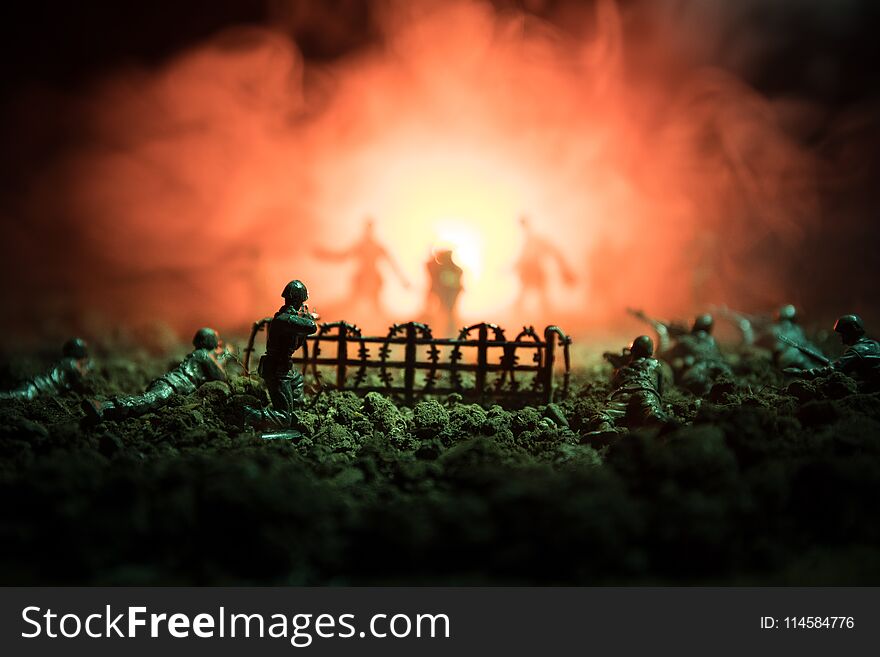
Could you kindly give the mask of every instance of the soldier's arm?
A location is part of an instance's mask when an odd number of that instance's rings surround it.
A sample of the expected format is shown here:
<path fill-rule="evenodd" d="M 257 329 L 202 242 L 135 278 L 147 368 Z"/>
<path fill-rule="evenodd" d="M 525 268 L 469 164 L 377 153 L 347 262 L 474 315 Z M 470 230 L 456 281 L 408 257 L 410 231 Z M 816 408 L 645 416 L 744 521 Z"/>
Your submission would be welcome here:
<path fill-rule="evenodd" d="M 403 287 L 407 289 L 410 287 L 410 283 L 403 273 L 395 258 L 383 247 L 379 250 L 380 258 L 386 261 L 394 274 L 398 279 Z"/>
<path fill-rule="evenodd" d="M 304 312 L 305 313 L 298 313 L 290 316 L 290 322 L 302 333 L 306 335 L 311 335 L 317 332 L 317 325 L 312 317 Z"/>
<path fill-rule="evenodd" d="M 795 368 L 786 368 L 784 372 L 805 378 L 815 378 L 827 376 L 835 372 L 839 372 L 848 373 L 856 368 L 863 357 L 854 349 L 848 349 L 840 358 L 828 365 L 802 370 L 798 370 Z"/>
<path fill-rule="evenodd" d="M 618 354 L 610 352 L 603 352 L 603 358 L 615 368 L 621 367 L 629 361 L 629 349 L 624 349 L 622 353 Z"/>
<path fill-rule="evenodd" d="M 205 349 L 196 349 L 188 355 L 177 370 L 197 388 L 205 382 L 219 380 L 226 380 L 226 375 L 222 365 L 220 363 L 216 354 Z"/>
<path fill-rule="evenodd" d="M 678 325 L 672 324 L 668 324 L 657 319 L 650 317 L 643 311 L 638 309 L 628 308 L 627 312 L 631 315 L 652 326 L 658 336 L 657 353 L 665 353 L 670 348 L 671 342 L 670 338 L 671 330 Z M 678 335 L 675 332 L 671 335 Z"/>
<path fill-rule="evenodd" d="M 808 378 L 814 378 L 827 375 L 836 372 L 849 373 L 857 371 L 860 366 L 864 363 L 865 359 L 871 357 L 870 348 L 862 344 L 856 344 L 847 349 L 842 356 L 827 366 L 805 370 L 799 373 L 791 370 L 793 368 L 787 368 L 784 372 Z"/>
<path fill-rule="evenodd" d="M 205 361 L 204 371 L 207 379 L 212 380 L 227 381 L 226 366 L 226 362 L 225 358 L 228 354 L 228 352 L 224 354 L 209 354 Z"/>
<path fill-rule="evenodd" d="M 858 369 L 868 355 L 868 349 L 860 344 L 856 344 L 846 350 L 843 355 L 832 363 L 830 367 L 834 370 L 845 373 L 851 372 Z"/>
<path fill-rule="evenodd" d="M 798 377 L 811 379 L 826 376 L 837 370 L 832 366 L 824 366 L 822 367 L 812 368 L 804 370 L 792 367 L 785 368 L 782 372 Z"/>
<path fill-rule="evenodd" d="M 353 256 L 357 250 L 357 244 L 356 244 L 346 249 L 337 250 L 321 247 L 319 246 L 313 249 L 314 256 L 320 259 L 330 261 L 343 261 Z"/>

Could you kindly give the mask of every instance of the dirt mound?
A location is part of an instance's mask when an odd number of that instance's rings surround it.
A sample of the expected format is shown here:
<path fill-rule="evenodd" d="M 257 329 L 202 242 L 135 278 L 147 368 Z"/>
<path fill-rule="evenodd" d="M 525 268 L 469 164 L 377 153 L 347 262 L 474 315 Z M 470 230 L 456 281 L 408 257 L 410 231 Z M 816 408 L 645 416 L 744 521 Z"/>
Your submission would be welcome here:
<path fill-rule="evenodd" d="M 408 409 L 379 394 L 324 393 L 297 417 L 306 437 L 297 441 L 263 440 L 241 425 L 241 406 L 265 402 L 264 392 L 251 380 L 240 378 L 207 384 L 190 397 L 175 396 L 163 411 L 122 422 L 83 427 L 77 396 L 1 404 L 0 421 L 0 569 L 3 584 L 218 584 L 469 583 L 583 584 L 644 583 L 880 584 L 880 530 L 875 505 L 880 496 L 880 396 L 839 375 L 818 381 L 785 383 L 767 363 L 754 358 L 737 363 L 737 379 L 701 401 L 673 389 L 666 397 L 680 426 L 672 431 L 643 430 L 595 441 L 590 433 L 607 391 L 604 378 L 582 374 L 570 397 L 550 406 L 515 410 L 464 404 L 456 397 L 423 400 Z M 168 365 L 162 358 L 131 363 L 110 357 L 91 384 L 100 395 L 134 392 Z"/>

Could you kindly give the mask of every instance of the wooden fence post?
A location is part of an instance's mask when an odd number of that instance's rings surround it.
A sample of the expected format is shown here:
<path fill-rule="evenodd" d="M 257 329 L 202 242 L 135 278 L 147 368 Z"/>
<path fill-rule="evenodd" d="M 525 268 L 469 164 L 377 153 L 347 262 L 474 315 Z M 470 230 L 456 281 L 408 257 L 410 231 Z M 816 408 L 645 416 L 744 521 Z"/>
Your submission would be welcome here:
<path fill-rule="evenodd" d="M 414 322 L 409 322 L 406 327 L 405 364 L 405 375 L 404 380 L 406 405 L 411 405 L 414 400 L 414 386 L 416 358 L 416 332 Z"/>
<path fill-rule="evenodd" d="M 553 378 L 555 354 L 555 334 L 548 325 L 544 330 L 545 350 L 545 357 L 543 377 L 543 382 L 545 403 L 548 404 L 552 402 L 554 397 L 554 378 Z"/>
<path fill-rule="evenodd" d="M 337 371 L 336 384 L 337 390 L 343 390 L 345 386 L 347 367 L 347 326 L 343 322 L 339 327 L 339 337 L 337 353 Z"/>
<path fill-rule="evenodd" d="M 476 371 L 475 382 L 477 395 L 480 402 L 484 402 L 485 386 L 487 375 L 488 353 L 488 348 L 486 344 L 488 337 L 488 326 L 484 323 L 479 326 L 477 369 Z"/>

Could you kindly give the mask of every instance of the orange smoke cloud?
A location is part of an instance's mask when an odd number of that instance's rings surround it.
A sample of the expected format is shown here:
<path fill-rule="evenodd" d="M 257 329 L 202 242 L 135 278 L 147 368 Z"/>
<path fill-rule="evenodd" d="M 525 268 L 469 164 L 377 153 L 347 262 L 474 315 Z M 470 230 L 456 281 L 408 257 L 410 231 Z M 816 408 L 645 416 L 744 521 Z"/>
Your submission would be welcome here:
<path fill-rule="evenodd" d="M 73 151 L 36 185 L 50 186 L 59 212 L 81 230 L 78 247 L 88 254 L 88 268 L 76 272 L 67 301 L 75 309 L 130 324 L 160 318 L 188 332 L 193 325 L 241 326 L 275 308 L 282 285 L 295 276 L 309 284 L 313 307 L 342 316 L 354 269 L 349 263 L 317 258 L 317 250 L 354 245 L 367 215 L 375 218 L 377 235 L 412 285 L 406 286 L 383 264 L 382 308 L 344 318 L 377 329 L 388 321 L 420 316 L 427 284 L 424 264 L 434 247 L 449 246 L 465 271 L 460 310 L 462 321 L 597 323 L 616 321 L 625 305 L 639 305 L 661 314 L 681 314 L 707 303 L 774 304 L 781 298 L 780 275 L 796 256 L 798 239 L 816 216 L 815 161 L 780 128 L 777 107 L 726 73 L 692 64 L 695 51 L 674 28 L 674 17 L 650 13 L 651 31 L 640 39 L 613 2 L 603 0 L 566 34 L 533 17 L 475 1 L 389 4 L 381 16 L 382 44 L 329 64 L 307 66 L 288 37 L 268 29 L 234 29 L 177 57 L 156 71 L 124 71 L 102 82 L 79 106 L 89 146 Z M 551 317 L 539 315 L 539 305 L 517 305 L 521 284 L 515 265 L 526 237 L 517 220 L 529 216 L 536 234 L 555 245 L 576 274 L 571 285 L 549 258 L 546 270 Z"/>

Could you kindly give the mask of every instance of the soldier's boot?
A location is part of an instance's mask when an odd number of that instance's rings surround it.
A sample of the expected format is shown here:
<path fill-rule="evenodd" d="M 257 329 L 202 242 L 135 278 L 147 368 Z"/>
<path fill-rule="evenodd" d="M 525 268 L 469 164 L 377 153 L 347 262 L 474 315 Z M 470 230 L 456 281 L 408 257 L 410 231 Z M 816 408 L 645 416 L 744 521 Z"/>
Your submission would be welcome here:
<path fill-rule="evenodd" d="M 87 424 L 96 424 L 104 420 L 107 415 L 112 415 L 115 405 L 111 400 L 102 401 L 91 399 L 84 399 L 81 404 L 81 409 L 85 412 Z"/>
<path fill-rule="evenodd" d="M 302 432 L 291 427 L 293 416 L 285 412 L 270 408 L 256 408 L 244 406 L 245 425 L 261 431 L 261 438 L 269 440 L 278 439 L 297 439 L 303 437 Z"/>

